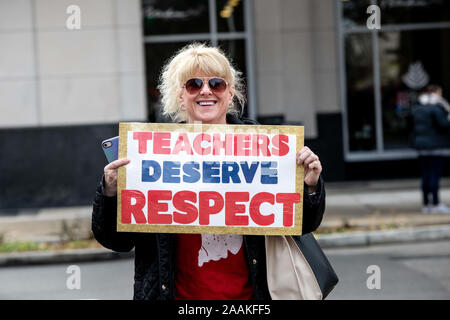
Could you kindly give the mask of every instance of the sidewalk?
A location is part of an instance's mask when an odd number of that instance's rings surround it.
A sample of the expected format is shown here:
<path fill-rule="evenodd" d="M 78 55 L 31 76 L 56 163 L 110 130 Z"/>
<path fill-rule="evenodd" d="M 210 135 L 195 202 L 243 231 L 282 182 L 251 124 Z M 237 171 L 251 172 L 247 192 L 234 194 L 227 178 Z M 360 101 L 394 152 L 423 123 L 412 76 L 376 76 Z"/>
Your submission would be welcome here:
<path fill-rule="evenodd" d="M 395 181 L 328 183 L 326 187 L 327 194 L 325 215 L 321 225 L 315 234 L 323 248 L 330 248 L 340 246 L 355 246 L 399 242 L 450 239 L 450 214 L 421 214 L 420 180 L 401 180 Z M 27 210 L 12 216 L 0 216 L 0 241 L 6 242 L 21 241 L 52 241 L 89 239 L 91 235 L 91 207 L 41 209 L 34 211 Z M 62 252 L 40 252 L 6 253 L 0 254 L 0 266 L 16 264 L 82 261 L 97 259 L 130 258 L 133 254 L 117 254 L 105 249 L 81 249 Z M 450 178 L 446 178 L 441 181 L 441 201 L 450 206 Z"/>
<path fill-rule="evenodd" d="M 363 246 L 379 244 L 450 239 L 450 214 L 425 214 L 421 213 L 422 205 L 422 197 L 420 189 L 420 179 L 410 179 L 409 180 L 332 183 L 327 184 L 327 209 L 323 222 L 318 230 L 319 234 L 318 240 L 323 248 L 330 248 L 346 246 Z M 450 178 L 443 178 L 441 182 L 440 196 L 441 202 L 450 206 Z M 339 230 L 346 230 L 340 233 Z"/>
<path fill-rule="evenodd" d="M 321 226 L 322 230 L 344 227 L 351 228 L 373 230 L 392 227 L 413 227 L 446 224 L 450 224 L 450 214 L 425 214 L 421 213 L 422 205 L 422 197 L 420 189 L 420 179 L 412 180 L 358 182 L 330 183 L 326 185 L 327 196 L 326 201 L 326 212 Z M 446 178 L 441 181 L 440 197 L 442 202 L 450 206 L 450 178 Z"/>

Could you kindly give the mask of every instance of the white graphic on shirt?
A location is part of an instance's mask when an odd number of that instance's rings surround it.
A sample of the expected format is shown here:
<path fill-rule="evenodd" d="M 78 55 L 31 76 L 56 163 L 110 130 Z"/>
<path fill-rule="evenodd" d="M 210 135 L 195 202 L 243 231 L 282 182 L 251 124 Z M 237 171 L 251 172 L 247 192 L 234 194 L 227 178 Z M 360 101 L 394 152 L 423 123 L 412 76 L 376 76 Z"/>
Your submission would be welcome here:
<path fill-rule="evenodd" d="M 200 268 L 203 264 L 212 260 L 217 261 L 223 258 L 227 258 L 229 250 L 233 255 L 237 254 L 240 249 L 242 245 L 243 239 L 243 235 L 223 234 L 202 234 L 202 245 L 199 251 L 198 262 Z"/>

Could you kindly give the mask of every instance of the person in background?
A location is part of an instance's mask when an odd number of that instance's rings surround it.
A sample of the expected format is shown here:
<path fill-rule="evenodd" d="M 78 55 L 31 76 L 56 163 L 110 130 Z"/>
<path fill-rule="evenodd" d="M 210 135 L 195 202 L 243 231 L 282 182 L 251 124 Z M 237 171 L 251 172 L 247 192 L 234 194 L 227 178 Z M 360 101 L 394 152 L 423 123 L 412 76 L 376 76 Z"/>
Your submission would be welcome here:
<path fill-rule="evenodd" d="M 265 248 L 265 236 L 231 235 L 140 233 L 116 232 L 117 206 L 117 169 L 129 163 L 130 159 L 119 159 L 108 164 L 104 169 L 104 176 L 98 187 L 93 205 L 92 230 L 97 241 L 107 248 L 117 251 L 129 251 L 135 248 L 135 270 L 134 299 L 144 300 L 179 299 L 202 300 L 202 299 L 225 300 L 271 299 L 267 283 Z M 174 122 L 183 123 L 231 124 L 252 125 L 255 121 L 240 118 L 241 112 L 235 104 L 244 102 L 243 88 L 241 73 L 234 68 L 226 56 L 217 48 L 199 44 L 191 44 L 178 51 L 163 69 L 160 86 L 164 114 L 170 116 Z M 321 176 L 322 166 L 318 156 L 305 146 L 297 154 L 297 165 L 304 167 L 303 233 L 313 232 L 321 223 L 325 208 L 325 187 Z M 208 252 L 204 250 L 203 243 L 209 243 Z"/>
<path fill-rule="evenodd" d="M 448 119 L 450 120 L 450 105 L 447 100 L 443 97 L 443 92 L 442 87 L 441 87 L 437 85 L 430 85 L 426 87 L 425 92 L 420 95 L 419 98 L 419 103 L 424 104 L 422 105 L 434 104 L 439 106 L 443 108 L 446 114 Z"/>
<path fill-rule="evenodd" d="M 422 213 L 450 213 L 450 208 L 444 204 L 440 202 L 439 193 L 440 180 L 445 164 L 446 158 L 450 156 L 450 123 L 449 116 L 450 108 L 447 102 L 442 96 L 442 88 L 435 85 L 430 85 L 421 93 L 418 99 L 419 104 L 413 109 L 413 147 L 418 150 L 422 179 L 421 184 L 423 201 Z"/>

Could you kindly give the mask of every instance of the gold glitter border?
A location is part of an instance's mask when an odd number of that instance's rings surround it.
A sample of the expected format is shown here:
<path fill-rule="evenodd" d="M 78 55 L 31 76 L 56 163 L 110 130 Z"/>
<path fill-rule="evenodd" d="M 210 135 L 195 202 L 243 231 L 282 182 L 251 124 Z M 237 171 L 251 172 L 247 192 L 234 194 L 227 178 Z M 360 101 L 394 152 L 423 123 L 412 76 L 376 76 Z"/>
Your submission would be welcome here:
<path fill-rule="evenodd" d="M 125 166 L 118 168 L 117 197 L 117 231 L 122 232 L 167 233 L 237 234 L 248 235 L 301 235 L 302 233 L 304 170 L 303 166 L 296 165 L 296 192 L 301 195 L 300 202 L 294 205 L 295 218 L 294 227 L 250 227 L 228 226 L 203 226 L 181 225 L 159 225 L 137 224 L 121 224 L 121 190 L 126 189 L 126 170 Z M 122 122 L 119 125 L 119 158 L 127 158 L 127 136 L 129 131 L 150 131 L 179 132 L 190 132 L 243 133 L 252 132 L 273 134 L 270 131 L 278 131 L 279 134 L 293 134 L 297 136 L 296 143 L 296 154 L 304 145 L 304 126 L 298 126 L 249 125 L 236 125 L 184 124 L 162 123 L 144 123 Z"/>

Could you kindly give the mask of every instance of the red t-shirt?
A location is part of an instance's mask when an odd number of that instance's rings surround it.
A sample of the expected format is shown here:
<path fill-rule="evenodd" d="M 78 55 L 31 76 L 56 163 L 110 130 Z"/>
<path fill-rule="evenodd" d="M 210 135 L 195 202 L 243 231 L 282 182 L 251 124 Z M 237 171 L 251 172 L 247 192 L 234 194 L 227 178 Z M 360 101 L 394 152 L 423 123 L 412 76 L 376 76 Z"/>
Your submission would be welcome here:
<path fill-rule="evenodd" d="M 244 256 L 243 239 L 242 235 L 184 234 L 177 235 L 177 254 L 175 282 L 175 291 L 176 299 L 197 300 L 248 300 L 252 298 L 253 294 L 253 289 L 249 279 L 249 273 L 247 264 Z"/>

